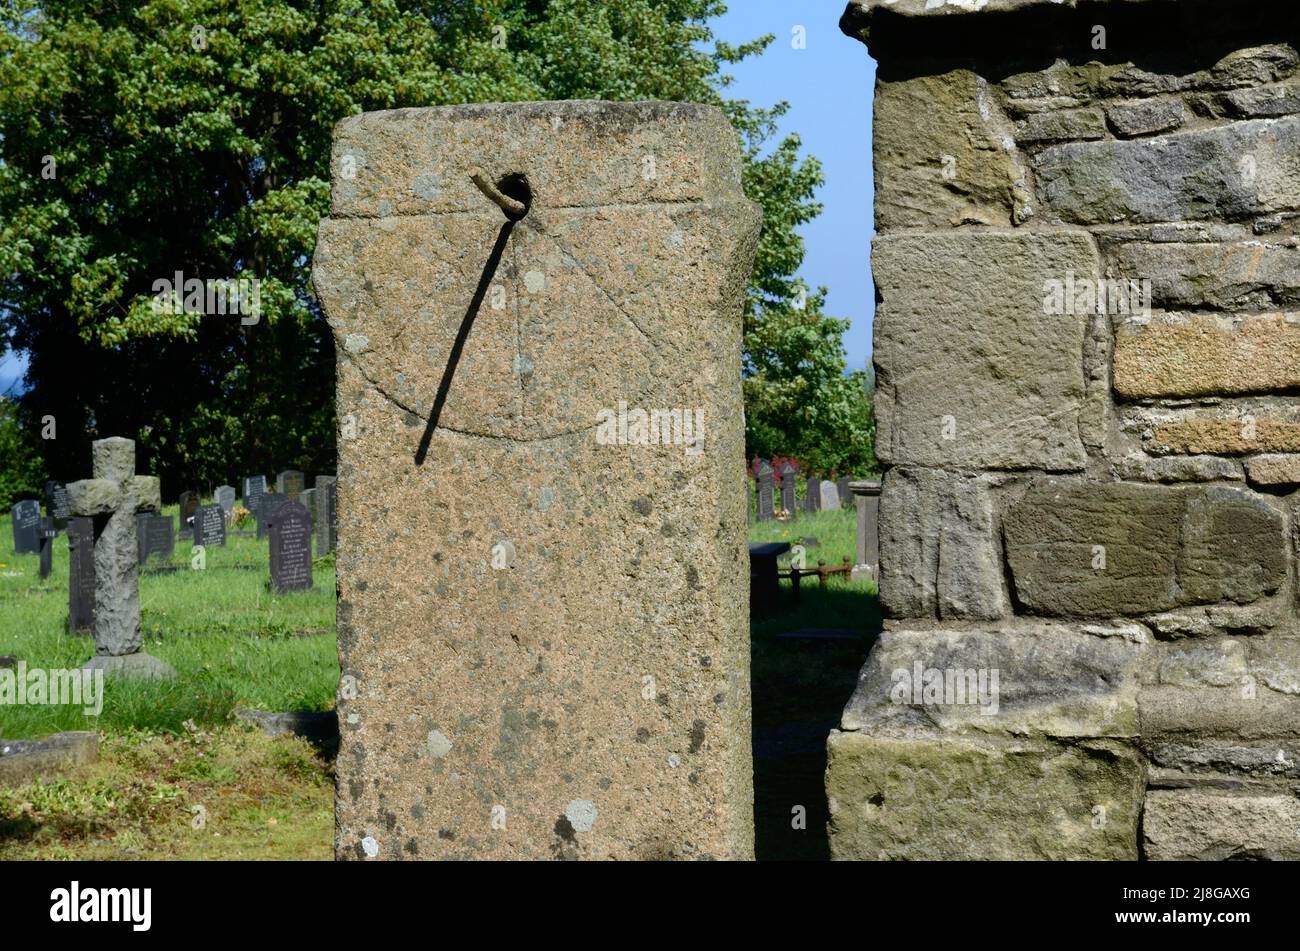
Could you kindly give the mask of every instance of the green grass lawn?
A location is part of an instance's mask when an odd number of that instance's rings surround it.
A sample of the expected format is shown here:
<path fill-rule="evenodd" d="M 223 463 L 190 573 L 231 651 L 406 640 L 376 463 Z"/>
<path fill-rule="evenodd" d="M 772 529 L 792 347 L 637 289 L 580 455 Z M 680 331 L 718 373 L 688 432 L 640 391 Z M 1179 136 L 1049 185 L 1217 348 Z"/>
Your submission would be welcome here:
<path fill-rule="evenodd" d="M 332 709 L 339 671 L 334 635 L 335 589 L 332 555 L 315 561 L 310 591 L 279 595 L 270 593 L 268 542 L 254 539 L 251 521 L 248 535 L 230 533 L 226 547 L 208 547 L 204 569 L 192 568 L 190 541 L 178 539 L 171 573 L 155 573 L 160 564 L 152 557 L 140 578 L 143 649 L 174 666 L 180 676 L 165 683 L 108 677 L 102 716 L 92 720 L 76 707 L 40 705 L 0 705 L 0 736 L 12 739 L 36 737 L 64 730 L 95 729 L 109 733 L 137 729 L 178 733 L 187 719 L 205 727 L 227 722 L 235 707 L 253 707 L 270 711 Z M 36 555 L 15 556 L 9 516 L 0 519 L 0 655 L 14 655 L 30 668 L 77 668 L 94 654 L 94 638 L 67 633 L 68 557 L 66 535 L 55 538 L 53 574 L 42 582 Z"/>

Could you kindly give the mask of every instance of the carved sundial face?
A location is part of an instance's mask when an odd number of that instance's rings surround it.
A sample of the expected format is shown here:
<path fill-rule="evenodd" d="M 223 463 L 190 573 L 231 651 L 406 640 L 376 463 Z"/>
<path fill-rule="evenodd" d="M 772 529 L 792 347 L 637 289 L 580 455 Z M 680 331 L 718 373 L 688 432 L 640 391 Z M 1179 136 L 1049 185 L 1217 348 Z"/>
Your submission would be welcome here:
<path fill-rule="evenodd" d="M 427 421 L 449 367 L 451 353 L 503 228 L 510 233 L 454 367 L 436 428 L 522 441 L 551 438 L 595 428 L 601 409 L 615 409 L 622 400 L 634 405 L 643 391 L 661 381 L 661 351 L 670 345 L 657 340 L 656 331 L 666 296 L 687 292 L 659 276 L 656 260 L 681 274 L 680 257 L 690 251 L 672 216 L 683 213 L 680 206 L 647 205 L 600 209 L 535 209 L 513 226 L 486 199 L 484 213 L 453 213 L 374 220 L 367 233 L 366 269 L 338 341 L 372 385 L 401 407 Z"/>

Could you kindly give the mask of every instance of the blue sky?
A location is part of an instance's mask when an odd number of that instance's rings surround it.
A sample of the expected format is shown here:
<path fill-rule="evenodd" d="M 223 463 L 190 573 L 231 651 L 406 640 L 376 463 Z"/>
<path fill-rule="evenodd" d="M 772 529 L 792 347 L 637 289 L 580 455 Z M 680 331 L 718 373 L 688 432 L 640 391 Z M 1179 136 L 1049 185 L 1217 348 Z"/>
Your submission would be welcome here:
<path fill-rule="evenodd" d="M 822 215 L 803 229 L 808 252 L 800 274 L 813 286 L 828 286 L 827 313 L 853 320 L 845 341 L 850 369 L 861 369 L 869 363 L 874 297 L 868 254 L 874 214 L 870 138 L 875 65 L 863 44 L 840 33 L 837 22 L 846 5 L 845 0 L 805 0 L 795 5 L 786 0 L 731 0 L 728 14 L 712 22 L 716 35 L 727 42 L 740 43 L 771 32 L 777 36 L 765 53 L 727 70 L 737 79 L 727 94 L 766 107 L 787 100 L 791 108 L 782 121 L 781 133 L 798 132 L 805 151 L 822 161 L 827 182 L 817 197 L 826 207 Z M 792 32 L 797 25 L 806 28 L 806 49 L 793 49 Z"/>
<path fill-rule="evenodd" d="M 13 395 L 18 389 L 17 381 L 25 370 L 26 362 L 15 354 L 8 352 L 0 354 L 0 396 Z"/>
<path fill-rule="evenodd" d="M 768 107 L 783 99 L 792 105 L 781 124 L 781 134 L 796 132 L 801 135 L 805 154 L 815 155 L 822 161 L 827 182 L 817 197 L 826 206 L 822 215 L 803 229 L 808 253 L 800 273 L 811 286 L 828 286 L 827 312 L 853 320 L 844 340 L 850 368 L 861 369 L 869 363 L 874 299 L 868 256 L 873 217 L 870 139 L 872 92 L 876 67 L 862 44 L 843 35 L 837 25 L 846 0 L 804 0 L 796 6 L 787 0 L 732 0 L 728 13 L 712 22 L 717 37 L 738 44 L 771 32 L 777 36 L 765 53 L 729 69 L 736 81 L 727 94 Z M 26 367 L 24 361 L 9 353 L 0 355 L 0 394 L 9 390 Z M 794 49 L 794 27 L 804 27 L 806 48 Z"/>

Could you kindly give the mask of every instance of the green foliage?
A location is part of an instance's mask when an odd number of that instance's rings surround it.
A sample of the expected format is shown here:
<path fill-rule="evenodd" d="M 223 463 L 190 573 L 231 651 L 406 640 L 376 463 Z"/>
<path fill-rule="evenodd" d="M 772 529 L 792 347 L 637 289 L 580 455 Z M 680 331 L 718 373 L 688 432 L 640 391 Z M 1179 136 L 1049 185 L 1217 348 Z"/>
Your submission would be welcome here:
<path fill-rule="evenodd" d="M 771 37 L 738 47 L 714 43 L 706 21 L 726 10 L 720 0 L 317 0 L 147 0 L 133 4 L 82 0 L 0 0 L 0 336 L 31 356 L 25 405 L 57 419 L 60 437 L 46 448 L 49 472 L 66 479 L 85 475 L 90 439 L 119 434 L 140 440 L 140 468 L 163 476 L 165 493 L 283 467 L 330 472 L 334 460 L 333 342 L 311 290 L 310 267 L 318 221 L 328 211 L 330 132 L 339 118 L 362 111 L 474 101 L 584 98 L 689 100 L 723 105 L 747 141 L 746 187 L 767 215 L 746 319 L 752 450 L 798 454 L 823 467 L 845 466 L 844 454 L 870 453 L 858 409 L 862 386 L 843 377 L 842 322 L 822 317 L 820 291 L 800 310 L 790 304 L 804 245 L 794 229 L 818 213 L 811 196 L 822 178 L 816 160 L 799 161 L 795 137 L 762 154 L 776 114 L 723 100 L 723 67 L 761 50 Z M 186 278 L 261 280 L 259 322 L 155 309 L 155 283 L 179 272 Z"/>
<path fill-rule="evenodd" d="M 33 446 L 34 441 L 20 422 L 17 405 L 11 400 L 0 397 L 0 511 L 7 511 L 17 501 L 26 497 L 38 497 L 43 486 L 41 461 Z"/>

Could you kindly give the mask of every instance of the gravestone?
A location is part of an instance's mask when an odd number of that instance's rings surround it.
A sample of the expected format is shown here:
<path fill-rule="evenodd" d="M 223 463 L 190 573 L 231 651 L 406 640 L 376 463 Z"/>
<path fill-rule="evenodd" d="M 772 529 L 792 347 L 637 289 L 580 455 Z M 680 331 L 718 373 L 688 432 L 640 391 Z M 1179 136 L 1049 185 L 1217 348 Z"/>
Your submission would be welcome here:
<path fill-rule="evenodd" d="M 304 506 L 297 502 L 286 500 L 276 511 L 269 524 L 271 589 L 278 593 L 305 590 L 312 586 L 312 571 L 311 520 Z"/>
<path fill-rule="evenodd" d="M 53 518 L 47 516 L 40 519 L 38 527 L 39 547 L 39 578 L 46 579 L 51 575 L 54 541 L 58 533 L 58 531 Z"/>
<path fill-rule="evenodd" d="M 341 858 L 748 858 L 754 853 L 746 581 L 741 380 L 742 301 L 759 215 L 741 191 L 738 138 L 720 110 L 684 103 L 555 102 L 403 110 L 346 117 L 336 127 L 334 155 L 365 155 L 354 177 L 335 180 L 333 216 L 321 222 L 313 282 L 336 339 L 338 419 L 365 421 L 339 441 L 339 642 L 342 679 L 359 690 L 341 692 L 336 854 Z M 627 419 L 673 407 L 699 408 L 704 440 L 644 439 L 613 423 L 623 402 Z"/>
<path fill-rule="evenodd" d="M 298 501 L 304 506 L 312 520 L 312 531 L 315 532 L 315 489 L 303 489 L 299 496 Z"/>
<path fill-rule="evenodd" d="M 823 511 L 831 511 L 841 509 L 841 501 L 838 488 L 837 483 L 827 480 L 822 480 L 820 492 L 821 498 L 821 507 Z"/>
<path fill-rule="evenodd" d="M 336 483 L 334 477 L 318 476 L 315 483 L 314 529 L 316 549 L 318 556 L 334 550 L 336 546 L 336 508 L 337 504 Z"/>
<path fill-rule="evenodd" d="M 40 504 L 37 500 L 23 500 L 14 505 L 11 510 L 13 539 L 15 554 L 39 554 L 40 546 L 39 536 Z"/>
<path fill-rule="evenodd" d="M 135 444 L 132 440 L 114 437 L 93 442 L 93 478 L 72 483 L 68 488 L 73 513 L 94 518 L 95 608 L 96 655 L 83 668 L 146 676 L 171 676 L 175 673 L 168 665 L 142 651 L 138 575 L 138 550 L 135 514 L 140 509 L 157 509 L 161 506 L 158 478 L 135 475 Z"/>
<path fill-rule="evenodd" d="M 69 520 L 66 530 L 69 547 L 69 632 L 76 634 L 94 632 L 95 570 L 93 524 L 92 518 L 74 517 Z"/>
<path fill-rule="evenodd" d="M 757 517 L 760 522 L 774 519 L 775 491 L 773 470 L 767 462 L 761 462 L 757 477 Z"/>
<path fill-rule="evenodd" d="M 47 514 L 54 519 L 56 528 L 63 530 L 71 516 L 70 504 L 65 484 L 54 480 L 46 481 L 44 495 Z"/>
<path fill-rule="evenodd" d="M 236 501 L 236 489 L 232 486 L 225 485 L 217 487 L 214 493 L 214 498 L 216 503 L 221 509 L 225 517 L 228 519 Z"/>
<path fill-rule="evenodd" d="M 224 513 L 222 507 L 216 504 L 200 506 L 196 511 L 194 516 L 192 541 L 194 545 L 200 545 L 205 547 L 216 546 L 224 546 L 226 542 L 226 526 Z"/>
<path fill-rule="evenodd" d="M 820 511 L 822 506 L 821 497 L 821 480 L 817 478 L 809 477 L 806 482 L 805 510 L 810 513 L 814 513 Z"/>
<path fill-rule="evenodd" d="M 278 474 L 276 492 L 284 495 L 289 499 L 296 502 L 305 485 L 305 476 L 303 472 L 296 470 L 285 470 Z"/>
<path fill-rule="evenodd" d="M 838 479 L 836 483 L 838 505 L 835 507 L 842 507 L 847 505 L 849 500 L 850 492 L 849 486 L 851 481 L 850 477 L 845 476 Z"/>
<path fill-rule="evenodd" d="M 163 561 L 170 562 L 174 553 L 176 531 L 172 517 L 154 512 L 144 512 L 137 516 L 138 549 L 140 554 L 140 564 L 144 565 L 150 557 L 160 556 Z"/>
<path fill-rule="evenodd" d="M 192 530 L 190 521 L 200 504 L 200 494 L 196 491 L 188 490 L 180 493 L 178 500 L 178 535 L 188 535 Z"/>
<path fill-rule="evenodd" d="M 266 478 L 262 475 L 244 477 L 242 481 L 242 495 L 244 507 L 254 514 L 257 510 L 257 505 L 261 497 L 266 494 Z"/>
<path fill-rule="evenodd" d="M 139 564 L 143 566 L 147 560 L 148 554 L 146 547 L 147 541 L 147 527 L 153 513 L 149 511 L 136 512 L 135 518 L 136 522 L 137 556 Z"/>
<path fill-rule="evenodd" d="M 850 483 L 856 509 L 856 560 L 851 576 L 853 580 L 866 579 L 879 581 L 879 509 L 881 486 L 880 480 L 858 480 Z"/>
<path fill-rule="evenodd" d="M 788 462 L 783 465 L 781 472 L 780 487 L 781 509 L 793 516 L 796 509 L 796 496 L 795 471 L 792 465 Z"/>
<path fill-rule="evenodd" d="M 279 508 L 289 500 L 284 496 L 277 493 L 266 493 L 260 497 L 255 514 L 257 522 L 257 536 L 259 540 L 267 536 L 269 522 Z"/>

